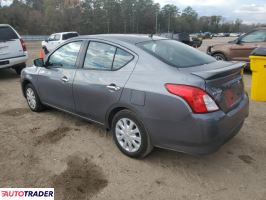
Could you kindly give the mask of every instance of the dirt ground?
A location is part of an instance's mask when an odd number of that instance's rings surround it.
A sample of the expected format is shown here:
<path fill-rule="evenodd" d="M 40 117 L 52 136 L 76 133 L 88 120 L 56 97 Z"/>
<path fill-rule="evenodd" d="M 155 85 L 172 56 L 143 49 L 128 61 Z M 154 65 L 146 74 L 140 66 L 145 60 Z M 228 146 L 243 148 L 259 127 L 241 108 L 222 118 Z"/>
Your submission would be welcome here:
<path fill-rule="evenodd" d="M 56 194 L 55 200 L 83 200 L 90 199 L 113 200 L 133 199 L 158 200 L 163 199 L 172 200 L 186 200 L 266 200 L 266 103 L 262 103 L 251 101 L 250 106 L 250 115 L 239 134 L 214 154 L 206 156 L 193 156 L 159 149 L 155 149 L 151 155 L 142 160 L 134 160 L 123 155 L 116 147 L 110 134 L 106 133 L 105 130 L 76 117 L 51 109 L 39 114 L 30 111 L 21 93 L 19 77 L 12 70 L 2 70 L 0 74 L 0 176 L 0 187 L 54 187 Z M 29 64 L 39 53 L 39 43 L 27 43 L 30 56 Z M 210 40 L 205 40 L 201 50 L 205 50 L 207 45 L 226 41 L 222 38 Z M 251 75 L 246 73 L 245 78 L 246 90 L 250 90 Z"/>

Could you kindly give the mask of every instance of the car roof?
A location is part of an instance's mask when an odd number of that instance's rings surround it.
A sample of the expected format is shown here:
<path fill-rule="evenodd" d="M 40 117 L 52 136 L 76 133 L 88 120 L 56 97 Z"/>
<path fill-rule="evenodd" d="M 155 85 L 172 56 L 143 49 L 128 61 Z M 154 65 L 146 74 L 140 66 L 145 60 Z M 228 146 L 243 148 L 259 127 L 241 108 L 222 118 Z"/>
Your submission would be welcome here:
<path fill-rule="evenodd" d="M 12 27 L 8 24 L 0 24 L 0 27 Z"/>
<path fill-rule="evenodd" d="M 254 30 L 266 30 L 266 27 L 258 27 Z"/>
<path fill-rule="evenodd" d="M 148 41 L 165 39 L 167 38 L 156 36 L 147 35 L 137 34 L 99 34 L 97 35 L 90 35 L 80 36 L 77 38 L 86 39 L 97 39 L 113 41 L 117 42 L 121 42 L 131 44 L 135 44 Z"/>
<path fill-rule="evenodd" d="M 61 32 L 50 34 L 52 35 L 59 34 L 63 34 L 74 33 L 78 33 L 74 31 L 70 32 Z"/>

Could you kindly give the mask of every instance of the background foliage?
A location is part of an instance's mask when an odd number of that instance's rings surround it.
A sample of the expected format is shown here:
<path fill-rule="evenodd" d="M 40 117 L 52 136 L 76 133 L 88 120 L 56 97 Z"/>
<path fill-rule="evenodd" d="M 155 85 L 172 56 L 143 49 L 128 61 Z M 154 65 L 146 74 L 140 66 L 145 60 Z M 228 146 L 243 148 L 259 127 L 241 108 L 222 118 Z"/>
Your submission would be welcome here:
<path fill-rule="evenodd" d="M 49 34 L 54 32 L 71 31 L 77 31 L 81 34 L 114 33 L 143 33 L 168 32 L 203 32 L 208 31 L 216 33 L 221 32 L 246 32 L 256 26 L 254 25 L 245 25 L 238 19 L 233 22 L 226 22 L 222 16 L 203 16 L 199 17 L 197 12 L 190 7 L 188 7 L 182 10 L 175 6 L 169 4 L 162 7 L 151 0 L 63 0 L 14 0 L 11 6 L 0 8 L 0 23 L 6 23 L 13 26 L 22 34 Z"/>

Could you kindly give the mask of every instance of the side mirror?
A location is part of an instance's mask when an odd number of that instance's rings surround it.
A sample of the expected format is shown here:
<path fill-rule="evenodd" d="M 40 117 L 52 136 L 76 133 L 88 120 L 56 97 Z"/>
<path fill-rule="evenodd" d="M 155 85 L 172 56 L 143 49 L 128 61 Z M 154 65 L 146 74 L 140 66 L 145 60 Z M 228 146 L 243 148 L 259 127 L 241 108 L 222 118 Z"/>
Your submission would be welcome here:
<path fill-rule="evenodd" d="M 44 41 L 48 43 L 49 40 L 48 39 L 44 39 L 46 40 Z"/>
<path fill-rule="evenodd" d="M 39 58 L 34 60 L 34 65 L 38 67 L 44 67 L 45 66 L 44 61 L 43 59 Z"/>

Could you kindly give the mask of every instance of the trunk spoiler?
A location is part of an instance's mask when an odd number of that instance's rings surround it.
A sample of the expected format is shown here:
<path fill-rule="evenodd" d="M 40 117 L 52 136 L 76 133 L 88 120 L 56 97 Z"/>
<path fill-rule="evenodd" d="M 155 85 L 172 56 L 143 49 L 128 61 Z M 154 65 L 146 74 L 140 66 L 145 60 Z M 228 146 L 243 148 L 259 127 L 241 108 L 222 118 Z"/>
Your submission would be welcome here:
<path fill-rule="evenodd" d="M 189 72 L 192 74 L 202 78 L 206 80 L 217 79 L 221 77 L 224 77 L 231 74 L 238 73 L 239 73 L 240 70 L 244 69 L 244 68 L 246 65 L 246 63 L 241 62 L 235 63 L 225 66 L 219 66 L 221 67 L 212 69 L 212 67 L 207 65 L 206 64 L 205 70 L 193 71 Z"/>

